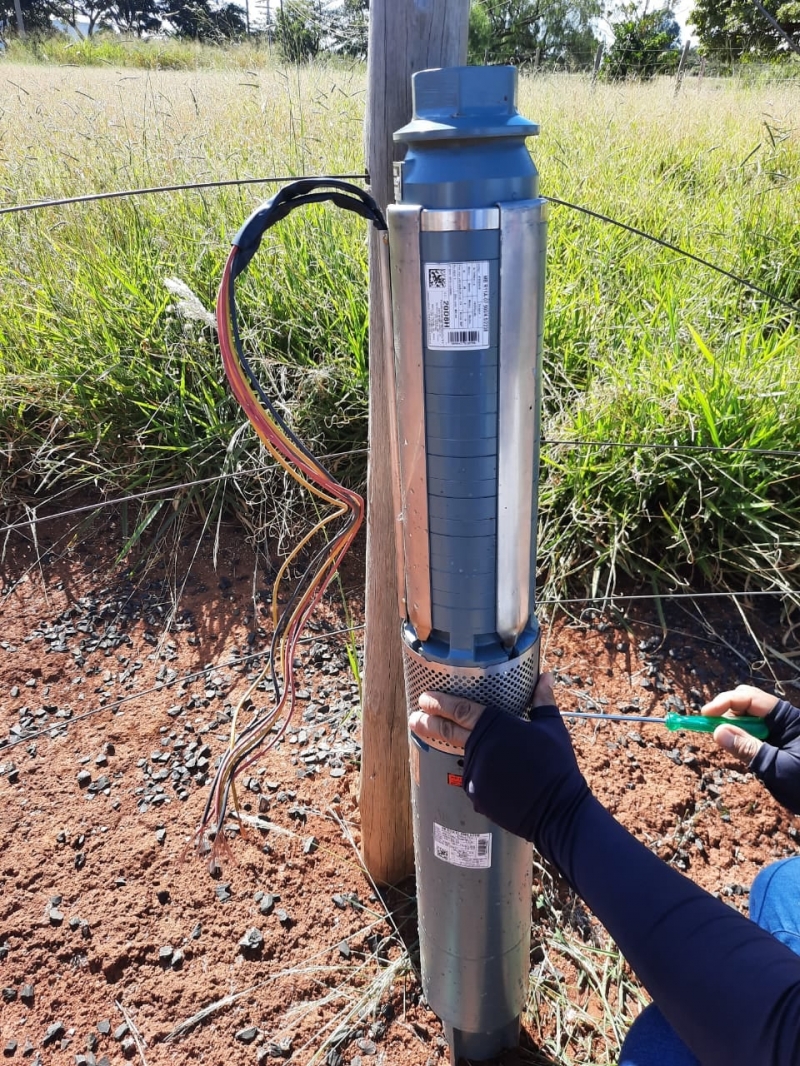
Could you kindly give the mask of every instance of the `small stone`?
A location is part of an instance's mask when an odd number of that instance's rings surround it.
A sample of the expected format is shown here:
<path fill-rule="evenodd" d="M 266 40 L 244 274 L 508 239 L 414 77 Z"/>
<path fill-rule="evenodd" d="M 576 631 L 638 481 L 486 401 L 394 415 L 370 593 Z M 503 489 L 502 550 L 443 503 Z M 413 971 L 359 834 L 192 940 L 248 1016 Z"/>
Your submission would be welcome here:
<path fill-rule="evenodd" d="M 169 891 L 164 889 L 157 891 L 157 897 L 158 901 L 161 905 L 165 905 L 170 902 L 171 898 Z"/>
<path fill-rule="evenodd" d="M 198 922 L 193 928 L 190 934 L 190 938 L 194 940 L 199 939 L 202 934 L 202 925 Z"/>
<path fill-rule="evenodd" d="M 345 939 L 338 944 L 338 950 L 340 954 L 343 958 L 349 958 L 351 955 L 351 949 L 349 944 Z"/>
<path fill-rule="evenodd" d="M 76 853 L 74 860 L 74 865 L 76 870 L 81 870 L 85 866 L 86 860 L 86 856 L 84 852 L 80 851 Z"/>
<path fill-rule="evenodd" d="M 257 952 L 262 948 L 264 941 L 263 934 L 256 928 L 251 928 L 246 933 L 239 941 L 239 945 L 244 951 L 251 952 Z"/>
<path fill-rule="evenodd" d="M 160 963 L 164 966 L 170 965 L 175 951 L 171 945 L 164 945 L 159 949 L 158 958 Z"/>
<path fill-rule="evenodd" d="M 265 1049 L 269 1057 L 278 1058 L 287 1058 L 292 1054 L 293 1041 L 291 1037 L 276 1041 L 272 1041 L 267 1044 Z"/>
<path fill-rule="evenodd" d="M 173 953 L 172 964 L 172 970 L 179 970 L 182 968 L 185 956 L 183 950 L 178 949 Z"/>
<path fill-rule="evenodd" d="M 8 1057 L 12 1057 L 15 1053 L 18 1045 L 16 1040 L 10 1038 L 5 1045 L 3 1051 L 4 1056 Z"/>
<path fill-rule="evenodd" d="M 317 850 L 319 843 L 317 839 L 313 836 L 311 836 L 304 841 L 303 846 L 304 854 L 313 854 Z"/>
<path fill-rule="evenodd" d="M 84 769 L 79 772 L 76 779 L 80 788 L 85 788 L 91 784 L 92 776 L 90 772 Z"/>
<path fill-rule="evenodd" d="M 111 1026 L 110 1021 L 106 1020 L 102 1020 L 97 1023 L 96 1027 L 98 1032 L 102 1035 L 109 1035 L 111 1031 Z"/>
<path fill-rule="evenodd" d="M 126 1058 L 132 1058 L 136 1051 L 136 1044 L 132 1036 L 126 1036 L 121 1043 L 121 1049 Z"/>
<path fill-rule="evenodd" d="M 56 926 L 60 926 L 64 920 L 64 914 L 55 907 L 51 907 L 48 913 L 48 915 L 51 925 Z"/>
<path fill-rule="evenodd" d="M 244 1044 L 250 1044 L 254 1042 L 258 1035 L 258 1028 L 254 1026 L 249 1026 L 251 1027 L 243 1028 L 235 1033 L 235 1039 Z"/>
<path fill-rule="evenodd" d="M 99 1044 L 98 1038 L 96 1034 L 91 1032 L 87 1035 L 86 1042 L 86 1047 L 89 1052 L 94 1052 L 97 1048 Z"/>
<path fill-rule="evenodd" d="M 357 1040 L 357 1046 L 362 1053 L 369 1056 L 376 1055 L 377 1053 L 377 1046 L 372 1040 L 365 1038 Z"/>
<path fill-rule="evenodd" d="M 346 910 L 348 903 L 347 897 L 340 893 L 332 895 L 332 900 L 335 906 L 339 909 Z"/>
<path fill-rule="evenodd" d="M 42 1040 L 43 1046 L 46 1046 L 58 1040 L 65 1032 L 65 1025 L 61 1022 L 54 1022 L 46 1030 Z"/>
<path fill-rule="evenodd" d="M 259 905 L 259 910 L 261 914 L 266 915 L 270 914 L 274 908 L 276 901 L 280 898 L 271 893 L 267 893 L 262 896 Z"/>
<path fill-rule="evenodd" d="M 166 828 L 160 828 L 156 830 L 155 837 L 158 844 L 163 845 L 166 839 Z"/>
<path fill-rule="evenodd" d="M 33 1005 L 34 999 L 34 985 L 27 983 L 21 986 L 19 995 L 22 1002 L 29 1006 Z"/>
<path fill-rule="evenodd" d="M 12 987 L 6 987 L 2 989 L 2 998 L 4 1002 L 11 1003 L 17 999 L 17 990 Z"/>
<path fill-rule="evenodd" d="M 220 884 L 215 887 L 215 894 L 220 901 L 224 903 L 231 899 L 232 895 L 230 891 L 230 884 Z"/>
<path fill-rule="evenodd" d="M 127 1023 L 123 1022 L 113 1031 L 113 1038 L 118 1042 L 123 1040 L 129 1034 L 129 1027 Z"/>

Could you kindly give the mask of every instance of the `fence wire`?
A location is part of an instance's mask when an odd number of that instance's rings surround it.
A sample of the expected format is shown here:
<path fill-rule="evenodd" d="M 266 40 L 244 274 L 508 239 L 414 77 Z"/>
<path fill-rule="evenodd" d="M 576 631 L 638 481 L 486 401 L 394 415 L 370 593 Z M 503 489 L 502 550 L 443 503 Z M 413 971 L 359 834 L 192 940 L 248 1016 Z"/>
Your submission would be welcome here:
<path fill-rule="evenodd" d="M 358 173 L 326 175 L 291 175 L 233 179 L 188 183 L 86 194 L 80 196 L 38 201 L 25 204 L 0 207 L 0 215 L 20 213 L 48 208 L 165 193 L 260 184 L 274 184 L 302 180 L 322 180 L 326 178 L 342 180 L 357 180 L 369 184 L 370 178 L 368 171 Z M 549 202 L 614 226 L 664 248 L 722 275 L 743 287 L 755 292 L 795 313 L 800 313 L 800 306 L 772 292 L 669 241 L 598 211 L 553 196 L 544 196 Z"/>

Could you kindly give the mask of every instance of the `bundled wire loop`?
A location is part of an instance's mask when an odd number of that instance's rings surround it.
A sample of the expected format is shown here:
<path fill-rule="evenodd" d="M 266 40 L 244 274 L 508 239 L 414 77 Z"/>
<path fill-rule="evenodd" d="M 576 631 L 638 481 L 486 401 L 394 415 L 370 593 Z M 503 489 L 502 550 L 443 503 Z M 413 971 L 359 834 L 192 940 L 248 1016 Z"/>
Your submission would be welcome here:
<path fill-rule="evenodd" d="M 212 865 L 223 843 L 223 827 L 230 799 L 236 804 L 235 780 L 262 754 L 281 739 L 291 721 L 295 700 L 294 658 L 297 642 L 308 618 L 321 599 L 361 526 L 364 512 L 363 497 L 341 485 L 311 453 L 287 425 L 265 393 L 243 351 L 237 322 L 234 283 L 257 251 L 265 231 L 299 206 L 327 201 L 370 220 L 379 230 L 387 227 L 376 202 L 362 189 L 337 179 L 305 179 L 290 183 L 253 213 L 236 236 L 224 269 L 217 302 L 217 318 L 223 365 L 234 394 L 269 454 L 303 487 L 324 504 L 333 508 L 299 543 L 280 568 L 272 591 L 273 635 L 268 663 L 242 696 L 233 713 L 229 746 L 217 769 L 197 836 L 202 846 L 208 834 L 215 834 L 212 852 Z M 279 615 L 278 590 L 289 567 L 315 535 L 340 519 L 341 524 L 315 553 Z M 270 709 L 256 712 L 247 726 L 238 730 L 239 714 L 269 673 L 275 699 Z"/>

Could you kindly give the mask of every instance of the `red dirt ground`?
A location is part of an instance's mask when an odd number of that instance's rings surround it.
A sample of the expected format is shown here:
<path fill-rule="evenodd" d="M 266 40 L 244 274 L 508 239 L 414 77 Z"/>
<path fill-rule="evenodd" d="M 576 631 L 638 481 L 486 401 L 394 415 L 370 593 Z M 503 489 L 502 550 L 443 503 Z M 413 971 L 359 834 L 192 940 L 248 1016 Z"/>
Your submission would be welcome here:
<path fill-rule="evenodd" d="M 106 517 L 87 542 L 50 522 L 38 527 L 38 554 L 29 531 L 6 542 L 0 634 L 0 807 L 3 835 L 0 867 L 0 1045 L 8 1062 L 55 1064 L 277 1063 L 421 1066 L 448 1060 L 439 1022 L 425 1005 L 414 970 L 406 964 L 385 903 L 407 939 L 414 940 L 413 881 L 378 897 L 358 865 L 358 689 L 345 655 L 343 610 L 330 599 L 302 651 L 302 716 L 285 742 L 255 767 L 240 794 L 244 812 L 270 825 L 234 837 L 220 877 L 190 847 L 208 791 L 209 770 L 227 742 L 229 712 L 254 665 L 240 657 L 266 648 L 270 574 L 232 530 L 226 531 L 215 569 L 205 548 L 191 564 L 191 539 L 168 564 L 132 575 L 114 562 L 113 546 L 123 542 L 117 522 Z M 659 855 L 735 905 L 746 908 L 747 888 L 762 864 L 796 851 L 796 824 L 739 765 L 715 750 L 710 739 L 622 725 L 578 723 L 571 726 L 581 764 L 600 799 Z M 679 603 L 663 626 L 643 609 L 624 619 L 594 616 L 545 624 L 544 665 L 556 671 L 561 708 L 662 713 L 671 706 L 696 707 L 716 691 L 749 678 L 754 649 L 719 608 L 708 624 Z M 541 947 L 534 955 L 538 975 L 597 1017 L 600 1009 L 569 959 L 559 961 L 557 978 Z M 561 1038 L 563 1059 L 537 1054 L 535 1044 L 555 1040 L 553 1019 L 530 1019 L 521 1062 L 606 1062 Z M 344 577 L 352 618 L 361 621 L 361 564 L 353 562 Z M 591 941 L 597 930 L 573 906 L 570 921 Z M 568 914 L 571 904 L 562 885 L 548 912 Z M 762 610 L 761 623 L 776 643 L 779 619 Z M 255 949 L 239 944 L 255 928 Z"/>

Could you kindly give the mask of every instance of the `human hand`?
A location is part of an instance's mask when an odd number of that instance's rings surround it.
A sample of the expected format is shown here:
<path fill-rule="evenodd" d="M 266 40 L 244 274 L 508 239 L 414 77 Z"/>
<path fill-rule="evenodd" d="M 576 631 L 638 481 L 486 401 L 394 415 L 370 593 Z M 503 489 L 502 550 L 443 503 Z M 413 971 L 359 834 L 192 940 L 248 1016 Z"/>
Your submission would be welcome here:
<path fill-rule="evenodd" d="M 737 716 L 746 715 L 763 718 L 769 730 L 769 741 L 763 741 L 750 735 L 732 723 L 721 724 L 714 730 L 714 739 L 718 746 L 748 765 L 776 799 L 794 813 L 800 813 L 800 711 L 787 702 L 752 686 L 740 685 L 734 690 L 719 694 L 701 709 L 703 715 L 718 716 L 727 713 Z"/>
<path fill-rule="evenodd" d="M 552 674 L 541 675 L 533 696 L 531 721 L 457 697 L 436 693 L 424 693 L 419 700 L 420 710 L 411 715 L 410 727 L 422 740 L 442 740 L 465 748 L 463 785 L 476 810 L 510 832 L 535 842 L 550 813 L 558 808 L 560 812 L 590 793 L 578 768 L 568 733 L 554 701 Z"/>

